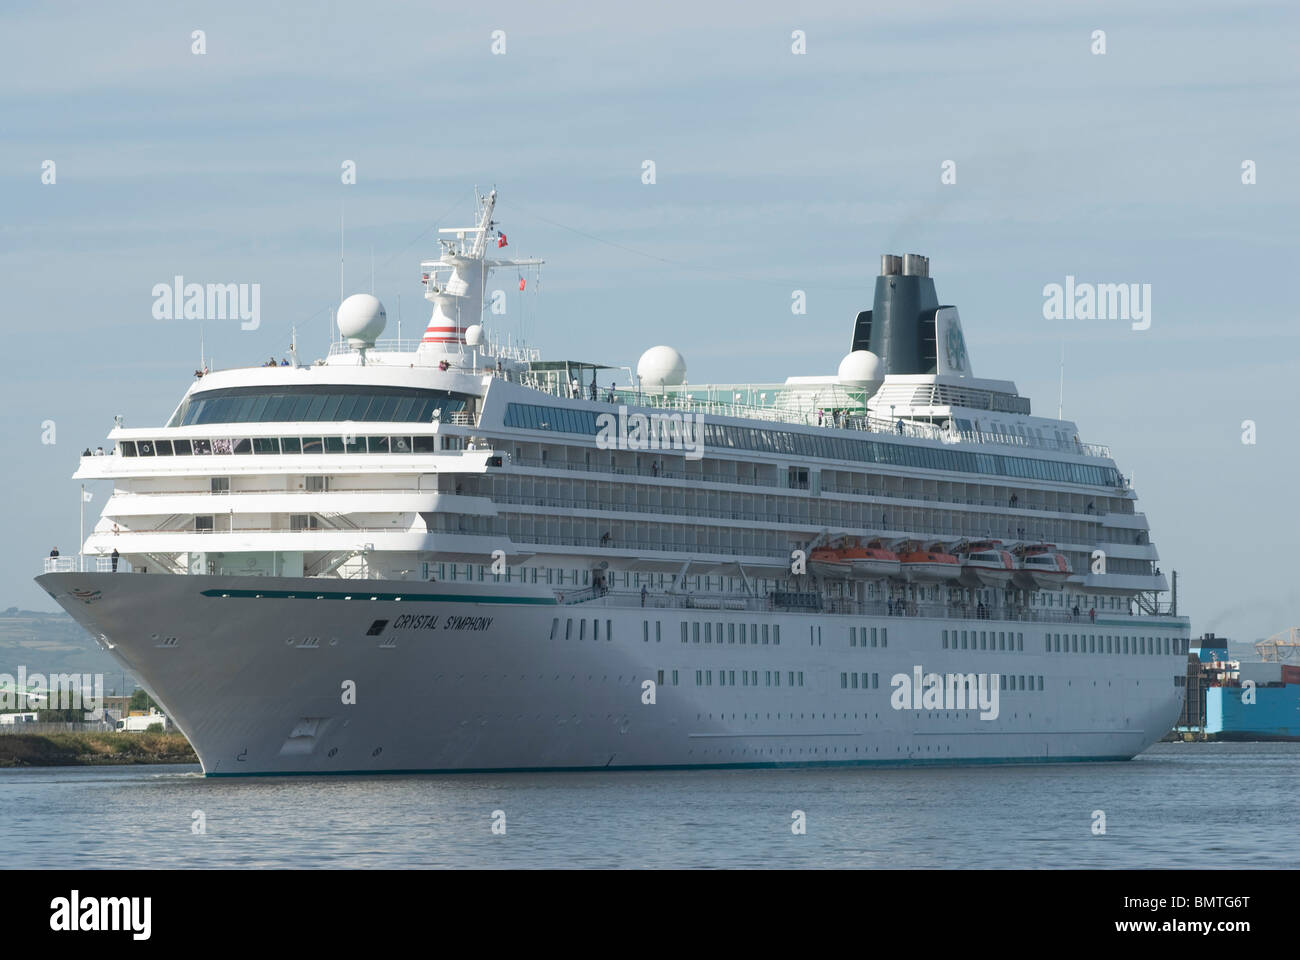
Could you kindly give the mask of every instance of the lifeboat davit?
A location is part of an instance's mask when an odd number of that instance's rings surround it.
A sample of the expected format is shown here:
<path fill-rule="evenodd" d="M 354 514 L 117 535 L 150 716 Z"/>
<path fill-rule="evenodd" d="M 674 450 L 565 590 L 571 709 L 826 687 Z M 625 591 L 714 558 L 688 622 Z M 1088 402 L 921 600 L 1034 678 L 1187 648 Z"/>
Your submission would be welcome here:
<path fill-rule="evenodd" d="M 946 552 L 942 544 L 937 543 L 926 546 L 915 541 L 905 541 L 897 550 L 901 573 L 904 579 L 910 582 L 936 582 L 956 580 L 961 577 L 961 564 L 957 557 Z"/>
<path fill-rule="evenodd" d="M 1028 589 L 1057 589 L 1065 583 L 1072 573 L 1068 560 L 1057 551 L 1054 544 L 1039 543 L 1026 545 L 1017 550 L 1017 568 L 1013 581 L 1017 586 Z"/>
<path fill-rule="evenodd" d="M 900 568 L 899 557 L 879 540 L 873 540 L 864 546 L 850 538 L 836 546 L 813 549 L 810 556 L 810 564 L 816 572 L 823 576 L 840 577 L 852 577 L 858 579 L 879 579 L 898 575 Z"/>
<path fill-rule="evenodd" d="M 988 586 L 1001 587 L 1011 583 L 1017 571 L 1015 559 L 1010 551 L 1003 548 L 1000 540 L 983 540 L 979 541 L 966 541 L 956 546 L 953 551 L 962 563 L 961 584 L 975 588 Z"/>

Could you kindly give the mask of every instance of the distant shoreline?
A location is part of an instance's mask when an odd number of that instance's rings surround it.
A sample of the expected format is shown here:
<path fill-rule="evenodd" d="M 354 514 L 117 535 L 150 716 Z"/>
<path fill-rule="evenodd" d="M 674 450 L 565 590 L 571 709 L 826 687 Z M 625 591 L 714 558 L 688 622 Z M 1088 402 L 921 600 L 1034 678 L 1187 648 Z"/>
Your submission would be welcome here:
<path fill-rule="evenodd" d="M 185 763 L 198 764 L 198 758 L 187 739 L 179 732 L 69 732 L 46 734 L 0 734 L 0 768 Z"/>

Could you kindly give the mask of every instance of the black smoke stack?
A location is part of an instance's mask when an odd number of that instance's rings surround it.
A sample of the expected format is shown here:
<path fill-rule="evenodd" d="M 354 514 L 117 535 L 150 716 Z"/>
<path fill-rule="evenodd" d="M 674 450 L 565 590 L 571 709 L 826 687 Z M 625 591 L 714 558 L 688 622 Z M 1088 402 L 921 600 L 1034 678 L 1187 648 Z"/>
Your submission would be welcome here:
<path fill-rule="evenodd" d="M 881 257 L 881 272 L 876 281 L 873 309 L 857 315 L 851 350 L 869 350 L 881 358 L 884 374 L 932 374 L 936 372 L 935 313 L 939 306 L 935 286 L 929 275 L 929 258 L 915 254 L 901 256 L 886 254 Z"/>

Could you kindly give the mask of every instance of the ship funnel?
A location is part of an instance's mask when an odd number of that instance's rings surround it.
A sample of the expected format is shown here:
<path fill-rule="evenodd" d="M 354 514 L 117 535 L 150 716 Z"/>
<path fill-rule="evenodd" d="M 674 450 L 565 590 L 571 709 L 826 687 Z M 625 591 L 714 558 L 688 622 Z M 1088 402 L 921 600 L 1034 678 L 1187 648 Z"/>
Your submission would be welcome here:
<path fill-rule="evenodd" d="M 850 351 L 868 351 L 881 359 L 880 375 L 970 374 L 956 309 L 940 306 L 934 282 L 929 275 L 929 258 L 919 254 L 895 255 L 881 255 L 881 272 L 876 282 L 872 309 L 860 312 L 855 321 Z"/>
<path fill-rule="evenodd" d="M 929 277 L 929 261 L 927 257 L 917 254 L 908 254 L 903 257 L 903 267 L 902 272 L 904 276 Z"/>

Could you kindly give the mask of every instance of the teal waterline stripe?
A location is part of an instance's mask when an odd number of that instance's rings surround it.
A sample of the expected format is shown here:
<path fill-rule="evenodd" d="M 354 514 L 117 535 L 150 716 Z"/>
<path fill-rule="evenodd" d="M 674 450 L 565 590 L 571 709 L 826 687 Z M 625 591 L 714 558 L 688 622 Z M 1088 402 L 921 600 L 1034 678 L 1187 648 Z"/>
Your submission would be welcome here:
<path fill-rule="evenodd" d="M 211 589 L 200 592 L 204 597 L 253 599 L 348 600 L 365 600 L 413 602 L 445 602 L 511 604 L 556 605 L 557 601 L 553 598 L 536 597 L 480 595 L 396 593 L 373 593 L 363 590 L 354 591 L 349 593 L 304 591 Z"/>
<path fill-rule="evenodd" d="M 1104 755 L 1081 757 L 1025 757 L 949 759 L 929 758 L 828 761 L 781 761 L 722 764 L 671 764 L 649 765 L 492 768 L 444 768 L 387 770 L 306 771 L 204 772 L 205 778 L 268 777 L 285 776 L 399 776 L 424 775 L 608 772 L 613 773 L 658 771 L 784 769 L 929 766 L 934 767 L 1060 763 L 1102 763 L 1129 761 L 1133 757 L 1126 755 Z"/>

